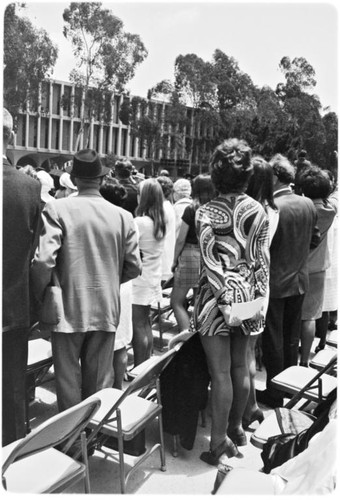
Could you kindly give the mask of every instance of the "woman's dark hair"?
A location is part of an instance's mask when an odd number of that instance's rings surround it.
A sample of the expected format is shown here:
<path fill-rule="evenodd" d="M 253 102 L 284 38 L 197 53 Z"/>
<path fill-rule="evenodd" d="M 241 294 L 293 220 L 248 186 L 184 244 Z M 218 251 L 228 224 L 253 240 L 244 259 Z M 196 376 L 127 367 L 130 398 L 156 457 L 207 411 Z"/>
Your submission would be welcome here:
<path fill-rule="evenodd" d="M 289 185 L 289 184 L 294 182 L 295 176 L 295 170 L 293 166 L 288 159 L 284 156 L 278 153 L 273 156 L 269 163 L 273 170 L 273 172 L 281 183 Z"/>
<path fill-rule="evenodd" d="M 300 179 L 300 186 L 303 194 L 307 197 L 314 199 L 320 198 L 325 200 L 331 192 L 332 186 L 331 181 L 328 174 L 319 168 L 318 166 L 313 165 L 305 170 L 302 175 Z"/>
<path fill-rule="evenodd" d="M 165 236 L 166 230 L 165 216 L 163 207 L 164 199 L 162 189 L 158 181 L 154 177 L 141 182 L 138 186 L 139 195 L 140 197 L 136 212 L 136 216 L 148 216 L 154 221 L 154 236 L 156 240 L 160 240 Z"/>
<path fill-rule="evenodd" d="M 272 209 L 277 209 L 274 201 L 273 194 L 273 172 L 272 168 L 269 164 L 264 158 L 260 156 L 252 157 L 253 173 L 249 180 L 247 189 L 246 193 L 264 206 L 267 202 Z"/>
<path fill-rule="evenodd" d="M 193 204 L 196 210 L 199 206 L 208 202 L 215 197 L 216 193 L 214 186 L 212 182 L 210 174 L 200 174 L 193 179 L 192 186 L 192 192 Z"/>
<path fill-rule="evenodd" d="M 234 138 L 226 140 L 215 149 L 210 161 L 210 171 L 213 184 L 220 193 L 225 194 L 232 192 L 244 192 L 253 169 L 251 163 L 251 149 L 245 141 Z"/>
<path fill-rule="evenodd" d="M 100 192 L 104 199 L 117 206 L 122 206 L 128 194 L 126 188 L 122 185 L 121 185 L 117 179 L 112 178 L 106 181 L 100 188 Z"/>
<path fill-rule="evenodd" d="M 160 183 L 165 199 L 169 199 L 173 191 L 173 184 L 172 180 L 168 177 L 164 175 L 163 176 L 159 176 L 157 177 L 157 181 Z"/>

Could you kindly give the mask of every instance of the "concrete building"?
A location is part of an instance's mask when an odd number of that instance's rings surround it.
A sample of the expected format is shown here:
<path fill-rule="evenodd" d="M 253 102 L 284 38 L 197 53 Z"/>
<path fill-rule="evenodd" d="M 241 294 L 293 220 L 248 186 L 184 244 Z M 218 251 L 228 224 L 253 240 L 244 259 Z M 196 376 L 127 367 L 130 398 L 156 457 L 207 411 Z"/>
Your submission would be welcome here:
<path fill-rule="evenodd" d="M 52 80 L 42 82 L 40 104 L 38 109 L 30 109 L 29 104 L 18 116 L 15 140 L 13 146 L 9 148 L 8 155 L 13 164 L 17 166 L 31 165 L 37 168 L 60 168 L 70 160 L 77 149 L 85 147 L 93 148 L 104 158 L 110 154 L 120 157 L 128 157 L 136 167 L 149 175 L 156 174 L 164 167 L 175 177 L 184 175 L 189 172 L 196 174 L 207 168 L 199 159 L 204 141 L 204 134 L 199 125 L 193 121 L 193 110 L 188 107 L 187 112 L 190 125 L 183 128 L 180 132 L 162 126 L 164 115 L 167 103 L 151 99 L 154 117 L 159 122 L 162 133 L 162 146 L 156 145 L 152 148 L 138 138 L 131 135 L 130 126 L 123 124 L 119 117 L 119 112 L 125 100 L 130 100 L 130 96 L 109 94 L 102 98 L 108 100 L 110 120 L 105 121 L 94 113 L 86 119 L 89 137 L 87 147 L 82 137 L 78 148 L 77 140 L 81 126 L 81 116 L 89 115 L 81 89 L 70 83 Z M 188 154 L 188 144 L 195 137 L 201 140 Z M 211 132 L 206 130 L 205 134 L 207 138 Z M 177 140 L 181 135 L 181 141 Z"/>

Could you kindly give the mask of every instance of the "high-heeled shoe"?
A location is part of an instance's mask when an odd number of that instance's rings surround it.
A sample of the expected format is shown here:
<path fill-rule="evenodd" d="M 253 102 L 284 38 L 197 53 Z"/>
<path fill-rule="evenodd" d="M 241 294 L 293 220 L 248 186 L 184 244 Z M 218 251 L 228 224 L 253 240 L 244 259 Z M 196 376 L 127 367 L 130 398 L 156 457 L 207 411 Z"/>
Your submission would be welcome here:
<path fill-rule="evenodd" d="M 219 464 L 219 460 L 222 455 L 226 454 L 229 459 L 239 454 L 237 447 L 232 440 L 226 437 L 224 441 L 213 450 L 210 449 L 210 451 L 201 453 L 200 459 L 210 465 L 214 465 L 215 466 Z"/>
<path fill-rule="evenodd" d="M 257 421 L 260 423 L 262 423 L 264 419 L 264 415 L 261 409 L 259 408 L 256 409 L 256 410 L 251 413 L 250 417 L 243 417 L 242 420 L 242 426 L 245 430 L 249 428 L 251 424 Z"/>
<path fill-rule="evenodd" d="M 227 433 L 231 440 L 238 446 L 246 446 L 247 444 L 247 438 L 245 433 L 243 429 L 237 428 L 235 429 L 229 430 L 228 428 Z"/>

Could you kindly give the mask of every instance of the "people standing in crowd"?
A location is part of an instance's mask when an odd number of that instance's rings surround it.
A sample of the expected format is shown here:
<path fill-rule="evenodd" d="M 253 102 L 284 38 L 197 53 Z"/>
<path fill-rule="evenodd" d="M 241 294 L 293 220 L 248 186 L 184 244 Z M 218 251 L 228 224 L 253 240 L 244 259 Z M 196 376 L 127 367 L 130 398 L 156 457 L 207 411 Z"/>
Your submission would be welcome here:
<path fill-rule="evenodd" d="M 122 390 L 124 378 L 126 372 L 128 360 L 127 346 L 132 341 L 132 282 L 131 280 L 121 284 L 120 289 L 120 303 L 121 309 L 119 323 L 116 332 L 114 350 L 113 366 L 114 370 L 114 380 L 113 387 Z M 100 189 L 101 195 L 109 202 L 121 207 L 127 196 L 127 192 L 124 186 L 121 185 L 117 179 L 111 178 L 104 183 Z"/>
<path fill-rule="evenodd" d="M 29 329 L 31 322 L 30 317 L 29 266 L 35 250 L 36 235 L 39 226 L 40 212 L 40 195 L 41 187 L 38 181 L 24 174 L 11 165 L 6 156 L 6 151 L 13 139 L 13 119 L 8 110 L 3 108 L 3 176 L 2 207 L 3 212 L 2 247 L 2 445 L 5 446 L 25 436 L 26 428 L 25 402 L 26 398 L 26 376 Z"/>
<path fill-rule="evenodd" d="M 77 195 L 77 187 L 74 185 L 68 172 L 63 172 L 59 178 L 59 182 L 60 188 L 56 191 L 55 198 L 58 199 L 70 196 L 74 196 Z"/>
<path fill-rule="evenodd" d="M 181 179 L 176 180 L 173 187 L 173 194 L 174 208 L 176 220 L 176 239 L 177 239 L 182 221 L 182 217 L 184 210 L 192 201 L 191 195 L 192 191 L 191 183 L 189 180 L 180 178 Z"/>
<path fill-rule="evenodd" d="M 176 236 L 176 223 L 175 214 L 172 202 L 173 186 L 172 180 L 166 176 L 160 176 L 156 178 L 160 184 L 163 192 L 164 200 L 163 205 L 166 221 L 166 233 L 164 243 L 164 248 L 162 258 L 162 283 L 168 281 L 172 276 L 172 272 L 171 267 L 173 262 Z"/>
<path fill-rule="evenodd" d="M 158 181 L 154 177 L 140 182 L 139 187 L 139 203 L 136 212 L 135 222 L 138 228 L 140 253 L 143 267 L 142 274 L 132 281 L 132 303 L 133 335 L 132 344 L 134 356 L 134 366 L 138 365 L 150 357 L 153 349 L 153 338 L 150 320 L 150 307 L 153 302 L 161 299 L 162 257 L 166 231 L 166 222 L 163 205 L 164 201 L 162 189 Z"/>
<path fill-rule="evenodd" d="M 139 276 L 141 269 L 137 236 L 132 215 L 104 200 L 99 191 L 102 182 L 109 169 L 103 166 L 96 151 L 89 149 L 78 151 L 74 156 L 71 177 L 79 192 L 78 196 L 54 200 L 47 203 L 42 214 L 44 226 L 31 269 L 35 295 L 41 302 L 46 288 L 56 275 L 61 286 L 63 313 L 58 325 L 53 326 L 51 335 L 57 397 L 59 412 L 69 408 L 103 388 L 112 387 L 113 381 L 113 359 L 115 335 L 120 315 L 120 284 Z"/>
<path fill-rule="evenodd" d="M 50 193 L 53 192 L 54 188 L 54 183 L 53 179 L 50 174 L 48 174 L 44 169 L 43 171 L 42 169 L 37 171 L 37 176 L 39 181 L 41 185 L 41 199 L 42 209 L 46 203 L 54 198 Z"/>
<path fill-rule="evenodd" d="M 37 172 L 36 171 L 33 166 L 29 165 L 27 165 L 17 168 L 18 170 L 19 171 L 28 175 L 33 178 L 33 179 L 38 180 Z"/>
<path fill-rule="evenodd" d="M 265 391 L 256 391 L 257 401 L 270 407 L 283 406 L 283 394 L 270 386 L 270 380 L 286 368 L 293 365 L 297 365 L 303 300 L 309 285 L 308 274 L 308 257 L 310 248 L 318 243 L 316 231 L 317 212 L 311 199 L 294 194 L 291 185 L 294 181 L 295 170 L 289 160 L 281 154 L 276 154 L 270 161 L 274 176 L 274 201 L 279 210 L 279 222 L 270 247 L 270 289 L 269 303 L 266 318 L 266 325 L 262 334 L 262 342 L 263 362 L 267 373 Z"/>
<path fill-rule="evenodd" d="M 267 216 L 269 224 L 269 247 L 276 231 L 279 219 L 279 211 L 274 201 L 273 192 L 273 171 L 271 166 L 260 156 L 252 157 L 253 173 L 249 181 L 246 193 L 260 203 L 263 207 Z M 263 413 L 258 406 L 256 398 L 255 382 L 256 372 L 256 346 L 259 340 L 260 332 L 252 333 L 251 331 L 248 348 L 248 362 L 250 382 L 250 388 L 248 401 L 242 421 L 243 428 L 246 429 L 256 420 L 260 422 L 264 419 Z M 267 312 L 269 297 L 269 289 L 268 287 L 263 313 L 265 318 Z"/>
<path fill-rule="evenodd" d="M 321 318 L 324 298 L 326 270 L 330 265 L 330 257 L 327 245 L 327 234 L 332 224 L 337 211 L 337 201 L 334 197 L 328 199 L 332 188 L 330 179 L 328 174 L 316 166 L 312 166 L 307 169 L 305 169 L 300 179 L 300 183 L 302 194 L 306 197 L 312 200 L 317 212 L 317 222 L 320 233 L 320 242 L 318 246 L 310 251 L 308 258 L 309 288 L 305 295 L 302 309 L 301 342 L 301 351 L 300 366 L 308 366 L 312 344 L 315 337 L 315 323 L 317 319 Z"/>
<path fill-rule="evenodd" d="M 172 268 L 174 275 L 174 282 L 171 297 L 171 304 L 177 323 L 179 332 L 183 331 L 189 328 L 190 322 L 190 317 L 187 308 L 187 294 L 191 288 L 195 294 L 197 289 L 200 269 L 200 252 L 196 233 L 195 220 L 195 215 L 198 208 L 209 201 L 214 197 L 215 191 L 210 175 L 202 174 L 196 177 L 193 182 L 192 201 L 184 210 L 182 217 L 182 221 L 176 242 Z"/>
<path fill-rule="evenodd" d="M 247 363 L 247 350 L 250 332 L 260 331 L 263 321 L 261 310 L 253 317 L 242 322 L 238 317 L 231 317 L 231 307 L 234 302 L 247 302 L 266 295 L 269 277 L 268 221 L 262 205 L 244 193 L 253 169 L 251 162 L 251 149 L 245 141 L 236 139 L 228 139 L 215 149 L 210 162 L 211 179 L 218 193 L 216 198 L 197 209 L 196 222 L 202 261 L 198 290 L 192 318 L 192 329 L 198 332 L 206 355 L 211 379 L 211 405 L 212 417 L 210 451 L 202 453 L 200 458 L 213 466 L 227 457 L 238 456 L 238 446 L 246 445 L 246 436 L 242 426 L 242 419 L 249 395 L 249 371 Z"/>
<path fill-rule="evenodd" d="M 120 184 L 124 186 L 127 191 L 127 197 L 124 201 L 123 208 L 128 211 L 134 216 L 136 215 L 135 213 L 138 203 L 137 199 L 138 185 L 141 181 L 137 176 L 132 175 L 133 170 L 133 166 L 131 162 L 127 159 L 118 160 L 115 164 L 115 177 L 119 180 Z"/>
<path fill-rule="evenodd" d="M 330 266 L 326 269 L 325 284 L 325 292 L 322 310 L 322 317 L 316 320 L 316 336 L 320 339 L 318 344 L 315 349 L 316 353 L 325 348 L 326 344 L 327 332 L 337 329 L 337 320 L 338 298 L 338 241 L 339 236 L 338 231 L 338 210 L 327 235 L 327 246 L 330 259 Z M 324 171 L 329 175 L 332 186 L 332 192 L 329 199 L 338 206 L 338 189 L 337 184 L 333 175 L 329 170 Z"/>
<path fill-rule="evenodd" d="M 301 177 L 306 169 L 307 169 L 311 166 L 311 162 L 307 160 L 307 151 L 303 149 L 298 153 L 298 155 L 297 159 L 294 163 L 295 171 L 294 186 L 294 190 L 295 194 L 299 194 L 300 195 L 302 194 L 300 182 Z"/>

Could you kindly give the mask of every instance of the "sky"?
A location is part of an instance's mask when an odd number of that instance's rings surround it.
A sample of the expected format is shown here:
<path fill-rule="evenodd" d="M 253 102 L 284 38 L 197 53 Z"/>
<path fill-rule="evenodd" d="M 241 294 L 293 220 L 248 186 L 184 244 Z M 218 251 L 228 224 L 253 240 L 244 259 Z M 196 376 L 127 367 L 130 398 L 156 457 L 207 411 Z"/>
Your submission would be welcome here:
<path fill-rule="evenodd" d="M 217 48 L 238 61 L 239 68 L 250 76 L 254 83 L 260 87 L 268 85 L 275 90 L 277 83 L 285 81 L 278 65 L 284 55 L 291 58 L 304 57 L 312 66 L 316 73 L 317 85 L 313 92 L 320 97 L 322 107 L 338 113 L 338 83 L 339 79 L 338 56 L 338 31 L 339 13 L 335 0 L 326 1 L 270 2 L 193 1 L 134 1 L 126 0 L 122 2 L 102 2 L 103 6 L 109 9 L 123 21 L 125 31 L 139 34 L 148 51 L 148 56 L 136 70 L 135 77 L 126 85 L 133 95 L 146 97 L 148 89 L 164 79 L 174 80 L 174 63 L 177 56 L 194 53 L 206 61 L 210 61 L 214 52 Z M 68 75 L 74 64 L 71 44 L 62 35 L 63 23 L 62 14 L 64 9 L 69 6 L 69 2 L 46 1 L 27 1 L 25 15 L 38 27 L 44 28 L 59 48 L 59 56 L 52 78 L 68 81 Z"/>

